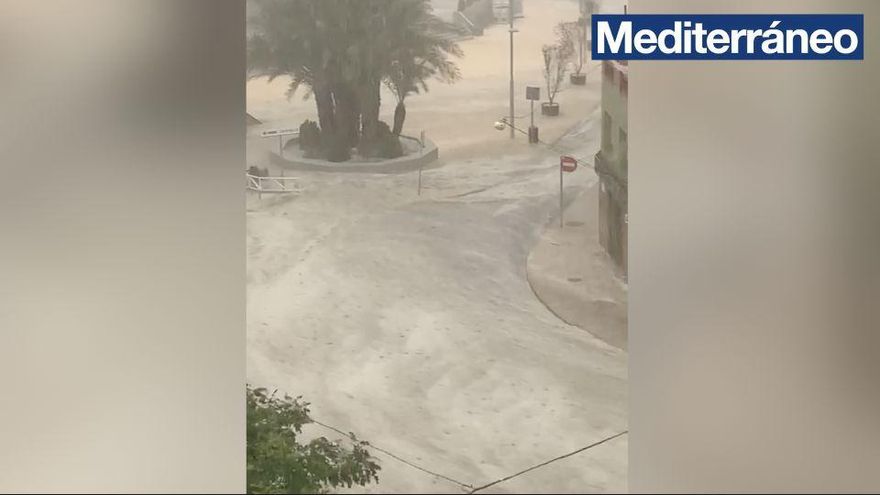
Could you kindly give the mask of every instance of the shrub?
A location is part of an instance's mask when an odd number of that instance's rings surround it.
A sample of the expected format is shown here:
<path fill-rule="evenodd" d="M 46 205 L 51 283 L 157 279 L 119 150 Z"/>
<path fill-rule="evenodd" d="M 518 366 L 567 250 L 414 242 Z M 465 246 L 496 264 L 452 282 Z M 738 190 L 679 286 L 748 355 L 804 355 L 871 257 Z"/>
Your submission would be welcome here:
<path fill-rule="evenodd" d="M 396 158 L 403 155 L 403 149 L 399 137 L 392 132 L 387 123 L 380 121 L 377 127 L 376 155 L 382 158 Z"/>
<path fill-rule="evenodd" d="M 253 165 L 248 168 L 247 173 L 250 175 L 257 177 L 268 177 L 268 168 L 261 168 Z"/>
<path fill-rule="evenodd" d="M 321 145 L 321 131 L 317 123 L 308 119 L 307 119 L 299 126 L 299 143 L 300 149 L 309 154 L 317 153 L 320 149 Z"/>
<path fill-rule="evenodd" d="M 309 415 L 308 403 L 286 396 L 282 398 L 268 392 L 264 389 L 247 386 L 246 433 L 246 457 L 247 493 L 325 493 L 334 488 L 362 486 L 378 481 L 377 474 L 380 468 L 366 448 L 367 444 L 350 435 L 353 446 L 351 450 L 338 442 L 332 442 L 323 437 L 302 444 L 297 437 L 302 433 L 302 426 L 313 422 Z"/>

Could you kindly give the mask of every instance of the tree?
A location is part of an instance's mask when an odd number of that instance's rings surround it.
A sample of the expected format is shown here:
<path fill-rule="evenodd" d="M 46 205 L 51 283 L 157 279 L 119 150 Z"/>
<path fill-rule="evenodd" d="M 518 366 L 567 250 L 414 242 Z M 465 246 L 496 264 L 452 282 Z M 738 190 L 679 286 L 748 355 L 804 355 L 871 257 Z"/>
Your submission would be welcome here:
<path fill-rule="evenodd" d="M 578 75 L 582 72 L 585 62 L 586 37 L 585 23 L 576 21 L 574 22 L 561 22 L 556 26 L 557 44 L 563 51 L 566 59 L 569 60 L 574 59 L 574 74 Z"/>
<path fill-rule="evenodd" d="M 314 22 L 317 18 L 332 18 L 332 12 L 339 0 L 259 0 L 254 3 L 255 14 L 249 18 L 249 28 L 252 32 L 248 39 L 247 61 L 249 78 L 266 77 L 271 81 L 281 76 L 289 76 L 291 80 L 288 92 L 290 98 L 301 87 L 307 87 L 304 97 L 314 96 L 321 130 L 335 131 L 335 113 L 332 89 L 338 67 L 335 59 L 331 24 Z"/>
<path fill-rule="evenodd" d="M 404 101 L 407 95 L 417 91 L 426 91 L 428 78 L 436 78 L 445 82 L 454 82 L 459 76 L 457 67 L 448 58 L 452 56 L 461 56 L 461 51 L 450 35 L 455 31 L 455 27 L 436 17 L 428 0 L 361 0 L 349 11 L 356 16 L 357 29 L 348 28 L 356 43 L 346 52 L 350 57 L 347 76 L 359 90 L 362 109 L 361 117 L 362 129 L 360 143 L 361 154 L 367 156 L 375 155 L 375 150 L 382 147 L 384 136 L 379 125 L 380 90 L 383 83 L 391 89 L 398 101 L 395 111 L 394 135 L 400 135 L 405 117 Z"/>
<path fill-rule="evenodd" d="M 555 98 L 560 90 L 565 75 L 567 59 L 570 56 L 562 46 L 558 45 L 544 45 L 542 49 L 544 65 L 543 75 L 546 83 L 549 104 L 553 106 Z"/>
<path fill-rule="evenodd" d="M 306 87 L 305 97 L 314 95 L 323 142 L 359 147 L 366 157 L 385 147 L 379 141 L 386 138 L 379 127 L 382 83 L 392 88 L 398 101 L 395 111 L 395 135 L 402 129 L 405 112 L 403 101 L 409 93 L 427 90 L 427 81 L 432 78 L 451 83 L 458 78 L 458 69 L 448 58 L 462 54 L 450 35 L 456 28 L 434 16 L 428 0 L 255 0 L 249 24 L 248 55 L 249 77 L 266 77 L 273 79 L 282 75 L 291 77 L 289 98 L 301 87 Z"/>
<path fill-rule="evenodd" d="M 352 433 L 350 438 L 355 445 L 350 450 L 337 442 L 332 442 L 322 437 L 303 444 L 297 442 L 297 435 L 301 434 L 303 425 L 310 423 L 308 404 L 298 398 L 294 399 L 286 395 L 282 398 L 267 393 L 266 389 L 247 386 L 247 442 L 246 453 L 247 493 L 326 493 L 330 488 L 360 486 L 378 481 L 377 472 L 381 469 L 366 449 L 367 443 L 358 441 Z"/>
<path fill-rule="evenodd" d="M 392 134 L 399 135 L 402 131 L 406 115 L 405 100 L 408 95 L 428 90 L 428 80 L 434 78 L 449 85 L 460 79 L 460 72 L 456 64 L 451 61 L 449 57 L 462 57 L 462 51 L 451 37 L 453 26 L 440 20 L 431 14 L 431 6 L 426 2 L 403 3 L 402 8 L 394 11 L 394 33 L 397 38 L 394 42 L 389 65 L 386 71 L 384 82 L 397 99 L 394 115 Z"/>

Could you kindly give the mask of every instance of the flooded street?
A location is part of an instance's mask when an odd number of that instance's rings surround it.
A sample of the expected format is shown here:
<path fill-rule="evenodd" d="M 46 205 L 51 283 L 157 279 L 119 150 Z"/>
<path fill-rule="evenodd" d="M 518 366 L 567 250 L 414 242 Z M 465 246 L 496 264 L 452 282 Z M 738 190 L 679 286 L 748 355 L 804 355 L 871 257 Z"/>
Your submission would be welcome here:
<path fill-rule="evenodd" d="M 365 488 L 374 493 L 466 491 L 627 430 L 627 354 L 584 330 L 561 321 L 536 298 L 526 277 L 526 257 L 558 209 L 558 151 L 526 144 L 522 135 L 514 141 L 492 126 L 507 110 L 509 36 L 504 26 L 492 26 L 483 36 L 462 41 L 461 81 L 452 86 L 432 82 L 430 92 L 408 98 L 405 134 L 418 135 L 423 129 L 439 147 L 441 159 L 424 171 L 422 195 L 416 195 L 416 173 L 393 174 L 294 172 L 304 191 L 296 195 L 248 199 L 248 381 L 306 397 L 316 420 L 372 442 L 382 466 L 379 483 Z M 488 489 L 488 493 L 528 491 L 615 492 L 627 489 L 627 440 L 624 435 L 597 448 Z M 591 157 L 599 147 L 599 78 L 595 71 L 583 87 L 566 86 L 558 99 L 563 108 L 561 117 L 536 117 L 544 138 L 580 157 Z M 541 45 L 554 41 L 556 23 L 578 18 L 577 2 L 567 0 L 534 0 L 525 2 L 526 18 L 517 21 L 516 87 L 541 83 Z M 257 138 L 259 130 L 314 119 L 314 101 L 285 100 L 286 81 L 251 81 L 248 86 L 249 112 L 266 123 L 250 130 L 248 159 L 262 165 L 276 142 Z M 586 168 L 569 178 L 566 188 L 573 197 L 596 184 L 596 174 Z M 314 425 L 305 433 L 340 438 L 335 432 Z M 393 100 L 389 94 L 382 100 L 386 120 Z M 517 115 L 528 109 L 520 94 Z"/>

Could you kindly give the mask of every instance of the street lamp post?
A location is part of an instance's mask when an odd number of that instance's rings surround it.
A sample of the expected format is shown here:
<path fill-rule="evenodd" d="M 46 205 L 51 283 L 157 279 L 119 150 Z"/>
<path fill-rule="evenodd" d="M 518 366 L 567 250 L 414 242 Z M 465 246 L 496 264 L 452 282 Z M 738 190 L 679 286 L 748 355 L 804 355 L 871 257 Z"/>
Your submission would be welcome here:
<path fill-rule="evenodd" d="M 508 0 L 508 17 L 509 25 L 510 47 L 510 83 L 509 96 L 510 100 L 509 104 L 510 116 L 509 116 L 511 125 L 513 122 L 515 117 L 514 86 L 514 35 L 515 31 L 514 26 L 514 0 Z M 510 138 L 515 139 L 515 132 L 513 127 L 511 126 L 510 133 Z"/>

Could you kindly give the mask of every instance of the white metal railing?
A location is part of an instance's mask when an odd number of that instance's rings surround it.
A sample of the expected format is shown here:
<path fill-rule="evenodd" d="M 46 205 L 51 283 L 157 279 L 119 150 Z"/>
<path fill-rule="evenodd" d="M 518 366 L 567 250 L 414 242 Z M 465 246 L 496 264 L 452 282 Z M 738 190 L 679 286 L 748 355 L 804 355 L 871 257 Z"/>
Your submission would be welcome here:
<path fill-rule="evenodd" d="M 298 179 L 295 177 L 274 177 L 256 176 L 246 172 L 247 184 L 247 189 L 261 193 L 288 193 L 299 192 L 300 189 L 297 183 Z"/>

